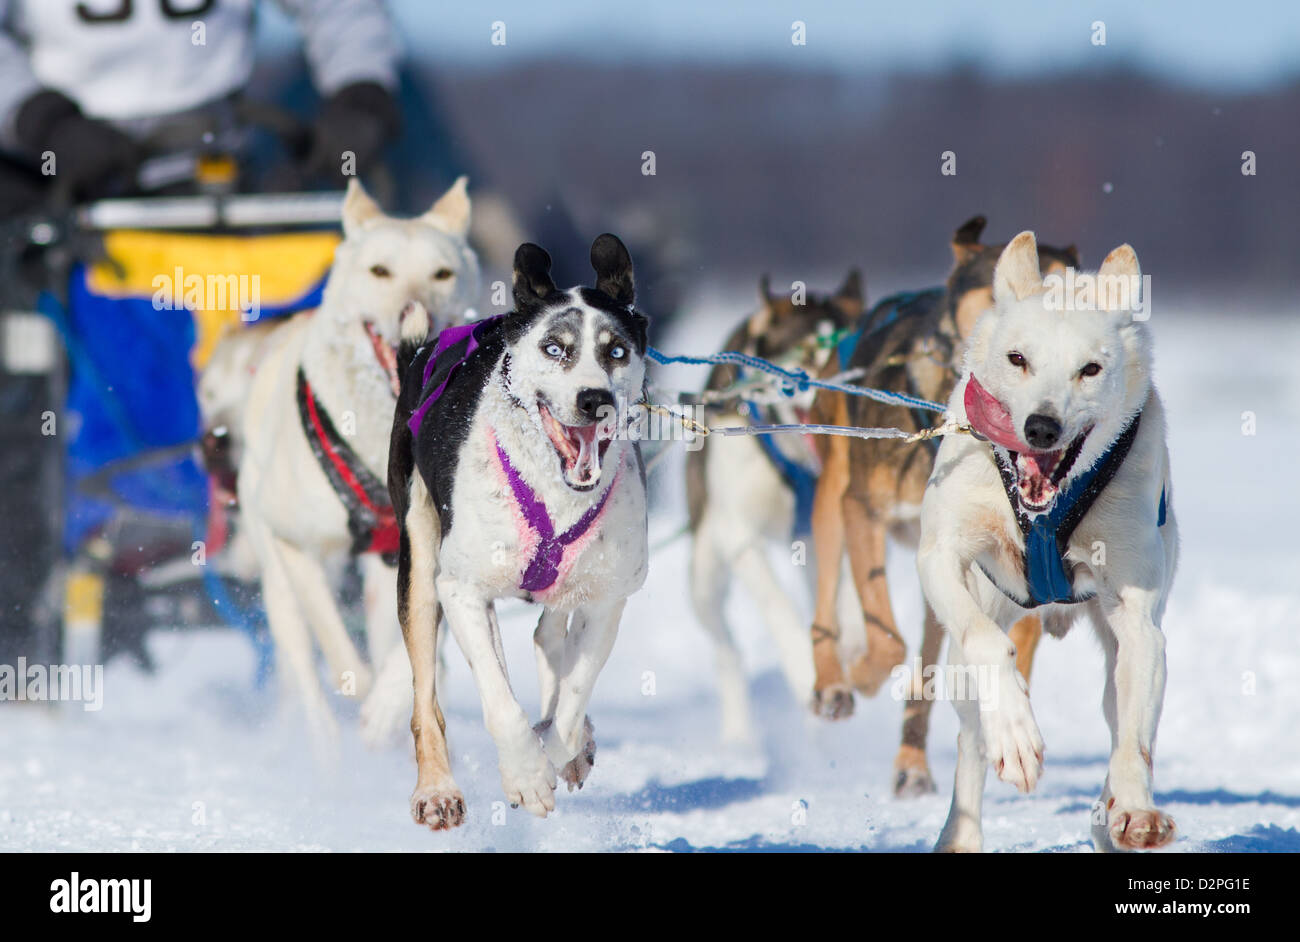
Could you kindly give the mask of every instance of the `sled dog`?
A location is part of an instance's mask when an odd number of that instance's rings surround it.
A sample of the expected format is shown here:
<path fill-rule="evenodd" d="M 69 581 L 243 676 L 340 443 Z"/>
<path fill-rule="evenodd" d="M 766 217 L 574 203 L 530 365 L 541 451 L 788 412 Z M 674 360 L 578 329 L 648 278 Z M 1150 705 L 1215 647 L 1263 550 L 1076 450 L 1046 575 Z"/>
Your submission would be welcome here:
<path fill-rule="evenodd" d="M 892 611 L 886 564 L 886 536 L 915 548 L 920 504 L 938 443 L 818 436 L 824 468 L 813 500 L 812 531 L 817 564 L 816 606 L 811 634 L 815 676 L 813 709 L 821 715 L 834 720 L 852 713 L 854 691 L 873 697 L 887 680 L 896 692 L 905 651 Z M 944 286 L 895 294 L 875 304 L 852 336 L 840 345 L 838 361 L 828 369 L 858 368 L 864 372 L 858 383 L 943 403 L 953 389 L 964 346 L 979 316 L 990 306 L 993 267 L 1004 246 L 980 243 L 986 219 L 976 215 L 957 229 L 952 238 L 953 267 Z M 909 797 L 935 791 L 925 754 L 931 704 L 923 683 L 938 661 L 943 635 L 927 607 L 918 666 L 901 681 L 906 696 L 900 748 L 894 763 L 894 794 Z M 897 427 L 913 433 L 939 423 L 940 415 L 823 390 L 814 401 L 812 422 L 865 427 Z M 843 644 L 834 619 L 842 567 L 837 563 L 845 555 L 866 628 L 865 651 Z M 1034 650 L 1042 631 L 1036 618 L 1028 616 L 1013 629 L 1020 671 L 1028 678 Z M 1074 246 L 1058 249 L 1043 246 L 1039 256 L 1045 272 L 1063 272 L 1079 263 Z"/>
<path fill-rule="evenodd" d="M 317 675 L 313 634 L 325 654 L 334 688 L 364 698 L 379 667 L 383 678 L 362 708 L 366 737 L 378 741 L 399 723 L 411 696 L 395 606 L 395 569 L 398 529 L 386 488 L 389 432 L 398 389 L 396 349 L 404 324 L 448 323 L 466 310 L 478 290 L 478 263 L 466 240 L 471 206 L 462 177 L 421 217 L 400 220 L 385 215 L 355 179 L 349 185 L 343 208 L 343 234 L 320 306 L 275 325 L 234 334 L 219 347 L 221 370 L 207 378 L 205 401 L 212 422 L 238 422 L 227 448 L 237 455 L 239 526 L 253 551 L 279 667 L 302 699 L 315 748 L 328 754 L 338 731 Z M 350 553 L 362 556 L 369 666 L 359 655 L 340 616 L 324 563 Z M 213 391 L 224 379 L 232 388 Z"/>
<path fill-rule="evenodd" d="M 419 345 L 420 330 L 412 329 L 399 350 L 401 390 L 392 428 L 388 485 L 399 526 L 398 610 L 415 685 L 412 722 L 418 777 L 410 804 L 415 821 L 438 831 L 462 824 L 466 806 L 451 771 L 434 675 L 438 628 L 443 614 L 475 677 L 487 729 L 495 742 L 503 790 L 509 801 L 541 817 L 554 810 L 557 773 L 570 787 L 581 787 L 595 762 L 594 728 L 585 714 L 594 683 L 612 647 L 626 600 L 645 581 L 648 558 L 645 473 L 639 446 L 626 423 L 645 394 L 646 317 L 634 309 L 633 264 L 621 240 L 605 233 L 590 248 L 596 286 L 559 290 L 550 278 L 551 258 L 536 244 L 521 244 L 514 258 L 512 312 L 440 332 L 436 341 Z M 543 605 L 534 639 L 542 702 L 542 720 L 532 726 L 510 688 L 495 607 L 501 598 L 518 598 Z"/>
<path fill-rule="evenodd" d="M 1144 323 L 1133 316 L 1140 279 L 1137 256 L 1127 244 L 1114 249 L 1099 267 L 1094 309 L 1066 303 L 1045 285 L 1034 235 L 1023 231 L 1002 251 L 993 276 L 993 308 L 979 319 L 969 341 L 962 373 L 948 403 L 950 414 L 969 424 L 976 435 L 948 435 L 941 444 L 922 501 L 918 569 L 925 598 L 949 637 L 949 664 L 980 679 L 976 696 L 952 700 L 961 719 L 952 807 L 937 846 L 944 851 L 981 851 L 981 807 L 986 768 L 1026 793 L 1034 788 L 1042 771 L 1043 744 L 1007 628 L 1027 611 L 1038 613 L 1047 632 L 1061 637 L 1079 615 L 1086 615 L 1103 648 L 1105 664 L 1103 711 L 1113 739 L 1109 767 L 1091 828 L 1097 850 L 1155 849 L 1174 839 L 1174 821 L 1155 806 L 1152 790 L 1154 748 L 1165 683 L 1165 645 L 1161 624 L 1175 568 L 1178 545 L 1163 406 L 1151 382 L 1151 342 Z M 1116 283 L 1132 286 L 1132 293 L 1105 290 Z"/>

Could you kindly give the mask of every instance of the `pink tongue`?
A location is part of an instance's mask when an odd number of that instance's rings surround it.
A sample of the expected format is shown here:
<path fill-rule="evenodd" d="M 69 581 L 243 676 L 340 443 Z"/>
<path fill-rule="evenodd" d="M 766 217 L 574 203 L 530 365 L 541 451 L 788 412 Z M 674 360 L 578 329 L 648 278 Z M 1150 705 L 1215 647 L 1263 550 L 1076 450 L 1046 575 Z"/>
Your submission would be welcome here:
<path fill-rule="evenodd" d="M 574 464 L 574 471 L 580 481 L 584 483 L 593 482 L 599 475 L 599 460 L 597 444 L 597 424 L 585 427 L 573 427 L 569 430 L 578 441 L 579 453 Z"/>
<path fill-rule="evenodd" d="M 392 391 L 396 397 L 400 394 L 400 382 L 397 372 L 396 352 L 383 340 L 368 322 L 365 326 L 377 360 L 387 373 Z"/>
<path fill-rule="evenodd" d="M 986 390 L 972 374 L 968 379 L 964 395 L 964 404 L 970 425 L 977 432 L 997 444 L 1016 452 L 1026 452 L 1030 450 L 1017 436 L 1009 413 L 999 400 Z"/>

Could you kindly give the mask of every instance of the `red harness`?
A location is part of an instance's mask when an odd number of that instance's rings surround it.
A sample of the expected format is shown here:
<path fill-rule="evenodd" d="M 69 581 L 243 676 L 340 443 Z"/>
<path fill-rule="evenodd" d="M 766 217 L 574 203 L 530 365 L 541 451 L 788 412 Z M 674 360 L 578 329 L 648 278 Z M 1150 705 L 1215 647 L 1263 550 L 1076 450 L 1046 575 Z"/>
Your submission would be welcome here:
<path fill-rule="evenodd" d="M 390 561 L 395 558 L 399 545 L 399 527 L 385 484 L 362 463 L 353 450 L 339 434 L 328 414 L 317 400 L 303 372 L 298 370 L 297 397 L 303 428 L 312 451 L 347 511 L 349 531 L 353 539 L 351 550 L 355 554 L 378 552 Z"/>

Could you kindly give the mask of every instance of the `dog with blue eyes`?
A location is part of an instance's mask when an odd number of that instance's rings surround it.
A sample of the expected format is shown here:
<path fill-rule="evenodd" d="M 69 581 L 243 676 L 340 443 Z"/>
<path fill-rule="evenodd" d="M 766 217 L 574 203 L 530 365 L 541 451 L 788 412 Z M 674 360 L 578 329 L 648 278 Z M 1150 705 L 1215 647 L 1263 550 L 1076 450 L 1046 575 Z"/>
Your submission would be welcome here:
<path fill-rule="evenodd" d="M 410 804 L 415 821 L 438 831 L 461 825 L 465 802 L 452 776 L 435 682 L 438 629 L 443 617 L 469 663 L 481 698 L 485 724 L 497 748 L 502 785 L 509 802 L 541 817 L 554 810 L 557 781 L 581 788 L 595 761 L 595 741 L 586 709 L 595 681 L 613 645 L 625 602 L 644 582 L 648 560 L 645 469 L 629 420 L 644 395 L 647 317 L 636 311 L 632 261 L 621 240 L 606 233 L 590 249 L 596 285 L 559 290 L 550 277 L 551 259 L 541 247 L 527 242 L 515 254 L 513 284 L 515 310 L 477 323 L 448 328 L 427 342 L 420 324 L 406 324 L 398 355 L 401 387 L 390 447 L 389 488 L 400 529 L 398 557 L 398 612 L 414 678 L 413 731 L 418 779 Z M 511 691 L 494 601 L 514 597 L 543 606 L 534 637 L 543 715 L 532 724 Z"/>

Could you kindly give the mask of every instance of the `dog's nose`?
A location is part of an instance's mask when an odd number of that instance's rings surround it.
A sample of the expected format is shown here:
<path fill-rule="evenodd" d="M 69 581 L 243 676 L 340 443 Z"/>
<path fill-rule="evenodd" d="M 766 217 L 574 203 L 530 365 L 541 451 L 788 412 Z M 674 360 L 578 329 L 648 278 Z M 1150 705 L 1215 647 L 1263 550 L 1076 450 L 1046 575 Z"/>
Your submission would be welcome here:
<path fill-rule="evenodd" d="M 576 408 L 579 415 L 592 422 L 602 419 L 601 410 L 614 407 L 614 397 L 608 389 L 584 388 L 577 393 L 576 400 Z"/>
<path fill-rule="evenodd" d="M 1059 422 L 1054 418 L 1048 415 L 1037 413 L 1030 416 L 1025 423 L 1025 440 L 1033 449 L 1048 450 L 1057 444 L 1061 436 L 1062 428 Z"/>

